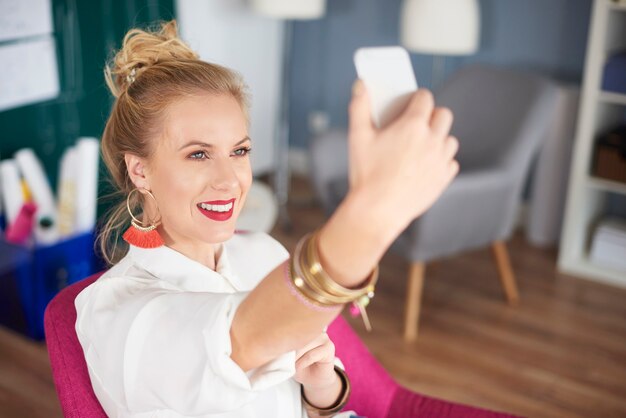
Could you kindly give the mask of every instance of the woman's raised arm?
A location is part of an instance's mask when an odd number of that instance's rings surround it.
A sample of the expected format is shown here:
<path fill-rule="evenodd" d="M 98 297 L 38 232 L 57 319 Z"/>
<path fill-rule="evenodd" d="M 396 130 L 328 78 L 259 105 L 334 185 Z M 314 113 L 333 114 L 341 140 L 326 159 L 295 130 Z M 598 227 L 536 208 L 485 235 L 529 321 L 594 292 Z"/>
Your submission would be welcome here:
<path fill-rule="evenodd" d="M 456 175 L 460 167 L 454 158 L 458 148 L 458 141 L 449 135 L 453 114 L 447 109 L 434 107 L 432 94 L 426 90 L 418 90 L 401 116 L 384 130 L 376 130 L 371 122 L 369 100 L 362 82 L 356 81 L 350 108 L 349 152 L 350 164 L 350 188 L 347 196 L 320 231 L 318 243 L 319 256 L 323 268 L 335 282 L 347 288 L 357 287 L 368 277 L 390 245 L 405 228 L 432 205 Z M 232 359 L 245 371 L 258 367 L 286 352 L 300 348 L 317 336 L 341 311 L 342 305 L 328 309 L 315 309 L 294 296 L 286 280 L 287 271 L 284 264 L 271 272 L 248 296 L 238 308 L 231 327 Z"/>

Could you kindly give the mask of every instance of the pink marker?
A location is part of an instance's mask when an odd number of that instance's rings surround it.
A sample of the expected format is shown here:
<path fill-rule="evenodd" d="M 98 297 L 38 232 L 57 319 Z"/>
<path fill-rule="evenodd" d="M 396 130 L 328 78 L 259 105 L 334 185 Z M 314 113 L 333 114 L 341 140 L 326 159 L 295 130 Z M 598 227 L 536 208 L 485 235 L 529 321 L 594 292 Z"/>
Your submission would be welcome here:
<path fill-rule="evenodd" d="M 12 224 L 8 226 L 6 233 L 6 241 L 16 244 L 21 245 L 25 244 L 32 233 L 34 227 L 35 213 L 37 209 L 37 205 L 31 201 L 23 204 L 17 216 Z"/>

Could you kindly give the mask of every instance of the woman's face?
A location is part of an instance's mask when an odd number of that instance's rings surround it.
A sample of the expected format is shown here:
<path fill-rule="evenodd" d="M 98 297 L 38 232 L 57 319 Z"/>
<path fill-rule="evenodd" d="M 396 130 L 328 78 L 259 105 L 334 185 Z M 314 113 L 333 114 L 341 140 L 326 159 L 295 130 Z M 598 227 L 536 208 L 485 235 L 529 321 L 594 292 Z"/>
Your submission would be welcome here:
<path fill-rule="evenodd" d="M 248 136 L 247 121 L 242 108 L 231 95 L 204 95 L 181 99 L 169 107 L 164 122 L 163 136 L 159 139 L 152 155 L 146 164 L 145 177 L 157 203 L 162 222 L 160 230 L 167 245 L 181 246 L 223 242 L 229 239 L 234 232 L 236 222 L 252 182 L 252 174 L 249 153 L 251 141 Z M 153 208 L 149 206 L 150 214 L 154 216 Z M 145 202 L 150 205 L 150 198 Z"/>

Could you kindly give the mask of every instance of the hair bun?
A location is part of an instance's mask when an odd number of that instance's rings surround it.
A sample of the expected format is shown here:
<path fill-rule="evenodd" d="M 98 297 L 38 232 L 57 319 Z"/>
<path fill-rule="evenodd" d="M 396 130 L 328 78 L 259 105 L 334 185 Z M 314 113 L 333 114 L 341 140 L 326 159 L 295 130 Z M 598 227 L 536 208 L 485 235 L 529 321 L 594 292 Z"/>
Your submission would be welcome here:
<path fill-rule="evenodd" d="M 108 86 L 114 96 L 118 97 L 148 68 L 158 63 L 172 60 L 187 59 L 198 59 L 198 55 L 185 43 L 179 38 L 176 20 L 172 20 L 168 22 L 162 22 L 153 30 L 132 29 L 125 36 L 121 48 L 105 67 L 105 78 Z"/>

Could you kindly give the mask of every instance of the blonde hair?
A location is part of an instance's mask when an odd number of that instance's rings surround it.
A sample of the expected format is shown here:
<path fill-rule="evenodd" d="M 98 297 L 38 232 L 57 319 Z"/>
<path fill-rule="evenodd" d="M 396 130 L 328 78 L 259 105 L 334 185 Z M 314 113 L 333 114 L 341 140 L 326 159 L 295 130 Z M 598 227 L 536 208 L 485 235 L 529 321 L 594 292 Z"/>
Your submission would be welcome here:
<path fill-rule="evenodd" d="M 154 148 L 154 139 L 160 135 L 162 128 L 160 123 L 168 106 L 179 99 L 206 93 L 218 95 L 227 94 L 236 99 L 247 117 L 249 104 L 246 85 L 237 73 L 225 67 L 201 61 L 196 53 L 178 37 L 176 20 L 159 23 L 155 29 L 131 29 L 124 38 L 122 47 L 105 67 L 104 73 L 107 85 L 116 98 L 102 136 L 101 146 L 103 159 L 109 171 L 115 192 L 111 195 L 119 200 L 105 216 L 105 220 L 98 235 L 97 243 L 104 258 L 111 265 L 117 263 L 126 253 L 129 247 L 119 239 L 123 229 L 129 226 L 130 220 L 126 205 L 126 198 L 134 188 L 126 167 L 125 154 L 129 153 L 148 159 Z M 142 212 L 140 193 L 134 193 L 130 202 L 133 213 Z"/>

